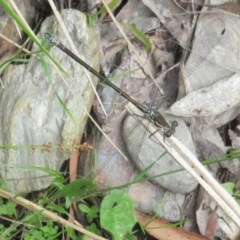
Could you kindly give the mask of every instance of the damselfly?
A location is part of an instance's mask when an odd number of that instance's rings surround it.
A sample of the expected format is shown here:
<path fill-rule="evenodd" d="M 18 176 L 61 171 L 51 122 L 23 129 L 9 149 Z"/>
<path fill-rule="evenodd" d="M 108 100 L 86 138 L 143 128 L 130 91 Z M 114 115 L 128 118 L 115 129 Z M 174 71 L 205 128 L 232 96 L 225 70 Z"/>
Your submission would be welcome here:
<path fill-rule="evenodd" d="M 56 38 L 48 33 L 45 34 L 49 41 L 50 42 L 64 52 L 73 59 L 84 67 L 90 72 L 99 78 L 99 80 L 109 86 L 113 89 L 123 97 L 133 104 L 140 110 L 144 113 L 144 118 L 151 120 L 156 127 L 165 129 L 164 130 L 164 135 L 165 137 L 169 137 L 175 132 L 175 128 L 176 128 L 178 124 L 177 121 L 172 121 L 170 125 L 158 110 L 154 107 L 149 104 L 145 103 L 144 104 L 140 103 L 133 98 L 128 94 L 123 91 L 115 85 L 107 78 L 102 75 L 97 71 L 94 69 L 65 46 L 60 42 L 56 40 Z"/>

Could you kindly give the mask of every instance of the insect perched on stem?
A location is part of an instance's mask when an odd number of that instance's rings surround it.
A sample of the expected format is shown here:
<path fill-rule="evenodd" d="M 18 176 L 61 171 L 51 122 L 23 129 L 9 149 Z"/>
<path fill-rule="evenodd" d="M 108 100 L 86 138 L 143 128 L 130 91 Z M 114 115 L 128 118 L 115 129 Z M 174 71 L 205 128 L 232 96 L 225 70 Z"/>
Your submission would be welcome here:
<path fill-rule="evenodd" d="M 56 38 L 48 33 L 45 33 L 46 37 L 48 38 L 49 42 L 56 46 L 77 62 L 80 64 L 97 77 L 98 77 L 101 82 L 107 85 L 113 89 L 123 97 L 136 106 L 139 110 L 143 112 L 144 116 L 144 118 L 149 119 L 156 127 L 165 129 L 164 130 L 164 137 L 169 137 L 174 134 L 175 130 L 175 129 L 178 125 L 177 121 L 172 121 L 170 125 L 158 110 L 154 107 L 146 103 L 143 104 L 138 102 L 128 94 L 123 91 L 115 85 L 107 78 L 94 69 L 80 58 L 71 51 L 60 42 L 56 40 Z"/>

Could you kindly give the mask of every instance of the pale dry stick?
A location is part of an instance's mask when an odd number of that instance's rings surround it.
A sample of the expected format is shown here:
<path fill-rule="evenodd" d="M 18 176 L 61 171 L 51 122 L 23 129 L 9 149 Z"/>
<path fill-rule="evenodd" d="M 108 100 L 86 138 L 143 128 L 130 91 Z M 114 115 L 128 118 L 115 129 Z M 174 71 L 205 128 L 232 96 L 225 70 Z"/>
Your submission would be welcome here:
<path fill-rule="evenodd" d="M 15 20 L 13 20 L 14 22 L 14 24 L 18 33 L 20 37 L 21 39 L 22 37 L 22 35 L 17 23 L 16 24 Z M 15 12 L 17 8 L 18 10 L 18 8 L 13 0 L 9 0 L 9 1 L 11 5 L 15 10 Z M 22 14 L 21 17 L 23 17 Z M 26 25 L 26 22 L 25 23 Z"/>
<path fill-rule="evenodd" d="M 161 88 L 159 86 L 157 82 L 151 72 L 151 71 L 146 65 L 139 54 L 138 53 L 136 49 L 131 42 L 124 31 L 121 26 L 116 19 L 108 6 L 105 1 L 106 0 L 102 0 L 102 2 L 104 6 L 107 10 L 113 21 L 116 25 L 119 31 L 122 35 L 123 37 L 126 41 L 129 47 L 133 52 L 137 58 L 139 64 L 143 69 L 146 74 L 150 76 L 150 77 L 153 81 L 161 93 L 162 95 L 163 93 L 163 92 Z"/>
<path fill-rule="evenodd" d="M 86 111 L 88 115 L 88 116 L 90 119 L 98 129 L 109 142 L 123 157 L 127 162 L 128 160 L 128 159 L 126 155 L 117 147 L 107 135 L 101 128 L 97 123 L 87 111 Z"/>
<path fill-rule="evenodd" d="M 72 223 L 62 218 L 55 213 L 52 212 L 22 197 L 18 196 L 16 196 L 12 193 L 0 189 L 0 196 L 2 196 L 2 197 L 12 201 L 28 209 L 28 210 L 40 213 L 45 217 L 50 220 L 58 223 L 66 227 L 72 228 L 73 229 L 94 239 L 99 240 L 106 240 L 106 239 L 95 234 L 89 231 L 78 225 Z"/>
<path fill-rule="evenodd" d="M 2 34 L 0 32 L 0 37 L 9 43 L 13 45 L 19 49 L 20 49 L 29 54 L 32 53 L 30 51 L 18 44 L 13 41 Z"/>
<path fill-rule="evenodd" d="M 154 136 L 156 137 L 161 144 L 176 161 L 196 179 L 199 183 L 206 191 L 216 202 L 220 208 L 224 211 L 224 213 L 232 219 L 236 225 L 240 228 L 240 208 L 236 202 L 232 197 L 216 180 L 211 174 L 200 162 L 186 147 L 173 136 L 164 139 L 162 134 L 160 134 L 161 128 L 156 132 L 156 131 L 156 127 L 148 121 L 142 118 L 138 118 L 144 126 L 148 126 L 149 132 L 155 132 Z M 136 109 L 133 105 L 129 103 L 126 108 L 130 113 L 139 115 L 142 113 Z"/>
<path fill-rule="evenodd" d="M 61 16 L 54 3 L 53 0 L 48 0 L 49 4 L 50 5 L 57 20 L 67 39 L 70 46 L 75 54 L 79 57 L 79 55 L 77 49 L 72 40 L 71 36 L 70 36 L 66 27 L 62 20 Z M 107 114 L 101 100 L 93 83 L 89 75 L 89 72 L 85 69 L 83 69 L 93 90 L 103 111 L 106 117 L 107 115 Z"/>
<path fill-rule="evenodd" d="M 14 220 L 11 218 L 0 216 L 0 219 L 7 221 L 5 222 L 10 222 L 15 224 L 18 225 L 23 225 L 28 227 L 31 228 L 36 227 L 32 224 L 22 223 L 19 219 L 19 221 Z"/>
<path fill-rule="evenodd" d="M 32 33 L 31 34 L 35 36 L 36 40 L 37 38 L 36 36 L 26 21 L 18 8 L 13 0 L 11 0 L 9 1 L 12 7 L 24 23 L 26 28 L 28 28 L 28 31 Z M 39 43 L 40 45 L 40 42 Z"/>
<path fill-rule="evenodd" d="M 13 41 L 2 34 L 0 32 L 0 37 L 9 43 L 20 49 L 21 49 L 25 52 L 30 54 L 30 51 L 29 51 Z M 5 89 L 4 84 L 0 78 L 0 84 L 3 89 Z"/>
<path fill-rule="evenodd" d="M 56 7 L 55 2 L 54 4 L 53 0 L 48 0 L 49 4 L 50 5 L 55 16 L 61 28 L 64 33 L 64 36 L 65 34 L 67 40 L 70 45 L 70 46 L 77 55 L 78 53 L 78 52 L 72 40 L 71 36 L 70 36 L 66 27 L 57 8 Z"/>

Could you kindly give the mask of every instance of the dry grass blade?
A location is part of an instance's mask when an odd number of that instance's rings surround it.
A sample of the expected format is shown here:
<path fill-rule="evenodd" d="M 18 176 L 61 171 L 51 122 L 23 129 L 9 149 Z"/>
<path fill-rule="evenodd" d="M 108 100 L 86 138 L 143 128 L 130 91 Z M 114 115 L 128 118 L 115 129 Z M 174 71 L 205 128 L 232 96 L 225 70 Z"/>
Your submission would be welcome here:
<path fill-rule="evenodd" d="M 26 21 L 21 13 L 21 12 L 18 8 L 14 1 L 12 0 L 9 1 L 14 10 L 18 15 L 24 23 L 30 32 L 34 35 L 35 35 L 34 33 Z M 16 25 L 16 28 L 20 36 L 21 36 L 21 31 L 19 29 L 18 25 Z"/>
<path fill-rule="evenodd" d="M 61 16 L 54 3 L 53 0 L 48 0 L 49 3 L 58 22 L 62 29 L 71 48 L 75 54 L 79 57 L 78 51 L 77 50 L 71 38 L 65 25 L 62 20 Z M 98 100 L 99 104 L 100 104 L 105 115 L 107 116 L 107 114 L 104 108 L 100 98 L 93 83 L 90 78 L 89 73 L 85 68 L 84 71 L 87 77 Z"/>
<path fill-rule="evenodd" d="M 73 229 L 92 238 L 92 239 L 101 240 L 105 240 L 105 238 L 103 238 L 93 233 L 88 231 L 82 227 L 78 225 L 72 223 L 60 217 L 56 214 L 50 211 L 49 211 L 42 207 L 36 204 L 35 204 L 28 200 L 22 197 L 16 196 L 13 194 L 4 190 L 0 189 L 0 196 L 9 200 L 11 200 L 24 207 L 28 209 L 29 210 L 36 212 L 40 212 L 42 215 L 48 219 L 58 223 L 66 227 L 68 227 Z"/>
<path fill-rule="evenodd" d="M 200 162 L 186 147 L 173 136 L 164 140 L 163 136 L 160 133 L 161 129 L 154 135 L 162 145 L 175 160 L 196 179 L 199 183 L 211 197 L 215 200 L 218 205 L 224 212 L 228 216 L 235 222 L 236 226 L 240 227 L 240 208 L 234 199 L 230 195 L 217 181 L 211 174 Z M 132 114 L 140 115 L 141 114 L 138 109 L 135 108 L 132 104 L 128 104 L 126 108 Z M 149 124 L 148 127 L 151 132 L 155 132 L 156 128 L 153 124 Z M 139 119 L 143 125 L 147 126 L 148 121 L 140 117 Z"/>
<path fill-rule="evenodd" d="M 90 119 L 101 133 L 102 133 L 105 138 L 106 136 L 106 138 L 109 142 L 121 155 L 126 161 L 128 160 L 127 156 L 120 150 L 108 136 L 104 131 L 103 132 L 101 128 L 97 123 L 92 117 L 89 113 L 87 113 L 89 118 L 90 118 Z"/>
<path fill-rule="evenodd" d="M 20 45 L 16 43 L 2 34 L 0 32 L 0 37 L 9 43 L 13 45 L 19 49 L 23 49 L 21 50 L 27 53 L 30 53 L 30 51 L 24 48 Z"/>
<path fill-rule="evenodd" d="M 110 9 L 106 3 L 105 0 L 102 0 L 102 2 L 104 6 L 107 10 L 113 21 L 116 25 L 119 31 L 122 35 L 123 37 L 126 41 L 129 47 L 134 54 L 136 58 L 137 61 L 144 71 L 149 76 L 161 93 L 162 95 L 163 93 L 163 92 L 161 88 L 159 86 L 151 72 L 149 67 L 148 67 L 144 61 L 138 53 L 136 49 L 131 42 L 124 31 L 121 26 L 118 22 L 116 18 L 114 16 Z"/>

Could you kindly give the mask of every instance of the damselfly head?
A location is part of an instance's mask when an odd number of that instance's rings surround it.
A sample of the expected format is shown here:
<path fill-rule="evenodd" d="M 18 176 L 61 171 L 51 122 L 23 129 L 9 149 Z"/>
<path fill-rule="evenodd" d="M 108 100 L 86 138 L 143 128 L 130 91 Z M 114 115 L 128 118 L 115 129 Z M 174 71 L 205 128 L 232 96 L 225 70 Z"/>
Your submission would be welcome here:
<path fill-rule="evenodd" d="M 48 33 L 46 33 L 44 34 L 46 38 L 47 38 L 50 43 L 57 45 L 58 43 L 58 42 L 54 36 Z"/>
<path fill-rule="evenodd" d="M 177 121 L 173 121 L 172 120 L 171 125 L 167 130 L 165 130 L 164 134 L 167 138 L 168 137 L 172 136 L 175 132 L 176 127 L 178 126 L 178 122 Z"/>

